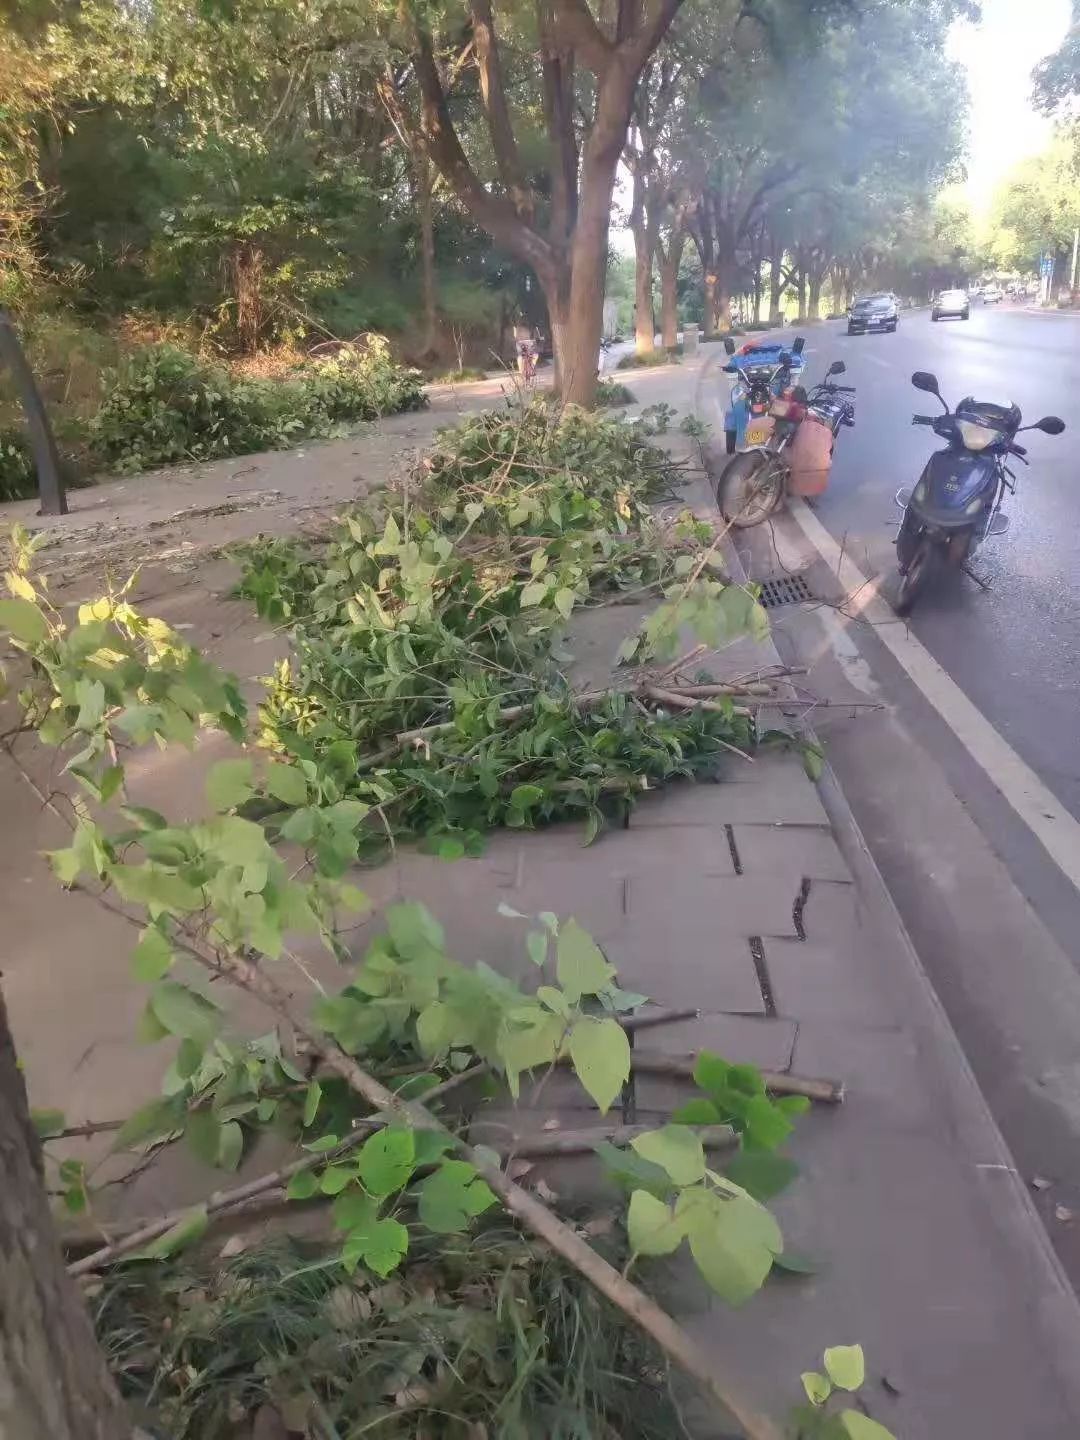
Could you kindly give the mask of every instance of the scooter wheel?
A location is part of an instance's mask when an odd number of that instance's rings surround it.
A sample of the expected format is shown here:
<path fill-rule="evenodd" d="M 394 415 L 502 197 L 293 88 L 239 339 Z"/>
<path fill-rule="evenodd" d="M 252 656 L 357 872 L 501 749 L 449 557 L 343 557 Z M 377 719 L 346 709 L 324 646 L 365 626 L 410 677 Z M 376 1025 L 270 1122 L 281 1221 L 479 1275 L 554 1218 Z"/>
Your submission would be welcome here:
<path fill-rule="evenodd" d="M 939 567 L 940 561 L 939 546 L 929 540 L 924 540 L 912 557 L 901 579 L 894 608 L 897 615 L 902 617 L 910 614 L 919 596 L 930 584 Z"/>
<path fill-rule="evenodd" d="M 724 469 L 717 484 L 717 503 L 725 520 L 734 528 L 748 528 L 764 522 L 780 504 L 784 494 L 786 470 L 778 456 L 752 450 L 735 456 Z"/>

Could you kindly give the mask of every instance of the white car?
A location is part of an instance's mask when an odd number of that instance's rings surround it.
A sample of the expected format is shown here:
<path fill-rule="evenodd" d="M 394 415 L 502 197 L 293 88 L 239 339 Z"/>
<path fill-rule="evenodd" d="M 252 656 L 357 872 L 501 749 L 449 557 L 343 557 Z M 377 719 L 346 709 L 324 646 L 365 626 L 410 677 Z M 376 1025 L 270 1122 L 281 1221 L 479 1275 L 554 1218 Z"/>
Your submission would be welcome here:
<path fill-rule="evenodd" d="M 990 284 L 982 287 L 981 294 L 984 303 L 998 303 L 1002 301 L 1003 297 L 1003 293 L 1000 287 L 996 284 Z"/>
<path fill-rule="evenodd" d="M 968 320 L 970 315 L 970 304 L 966 291 L 959 289 L 950 289 L 940 292 L 933 302 L 931 317 L 933 321 L 938 321 L 944 316 L 958 317 L 963 320 Z"/>

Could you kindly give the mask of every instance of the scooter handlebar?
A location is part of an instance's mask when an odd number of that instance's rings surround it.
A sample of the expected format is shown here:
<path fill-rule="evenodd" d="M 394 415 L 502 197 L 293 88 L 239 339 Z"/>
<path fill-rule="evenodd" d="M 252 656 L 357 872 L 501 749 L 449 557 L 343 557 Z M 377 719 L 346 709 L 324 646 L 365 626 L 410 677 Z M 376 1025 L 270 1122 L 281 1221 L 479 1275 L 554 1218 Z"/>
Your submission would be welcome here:
<path fill-rule="evenodd" d="M 913 415 L 911 424 L 932 427 L 936 417 Z"/>

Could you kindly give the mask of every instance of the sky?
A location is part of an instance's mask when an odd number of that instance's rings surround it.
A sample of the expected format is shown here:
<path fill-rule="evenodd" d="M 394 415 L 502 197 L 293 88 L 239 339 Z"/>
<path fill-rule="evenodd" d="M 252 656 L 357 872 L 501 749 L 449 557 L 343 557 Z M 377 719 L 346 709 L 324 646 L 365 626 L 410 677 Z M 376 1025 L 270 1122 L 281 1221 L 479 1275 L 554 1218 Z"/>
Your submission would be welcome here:
<path fill-rule="evenodd" d="M 975 213 L 986 213 L 997 185 L 1017 162 L 1043 148 L 1050 138 L 1051 122 L 1032 108 L 1030 96 L 1032 66 L 1060 45 L 1070 22 L 1070 0 L 981 0 L 981 22 L 957 21 L 950 31 L 946 52 L 966 68 L 971 98 L 968 141 L 966 194 Z"/>

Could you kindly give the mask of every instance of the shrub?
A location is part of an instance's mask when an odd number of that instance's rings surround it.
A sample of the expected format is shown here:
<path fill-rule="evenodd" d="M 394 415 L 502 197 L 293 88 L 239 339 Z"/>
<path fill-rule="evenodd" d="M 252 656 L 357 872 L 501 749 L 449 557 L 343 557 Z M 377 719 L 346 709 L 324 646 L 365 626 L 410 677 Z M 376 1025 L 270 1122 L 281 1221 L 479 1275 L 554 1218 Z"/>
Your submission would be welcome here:
<path fill-rule="evenodd" d="M 597 383 L 595 398 L 596 407 L 601 408 L 632 405 L 636 402 L 633 394 L 626 385 L 616 381 L 600 378 Z"/>
<path fill-rule="evenodd" d="M 169 345 L 154 346 L 132 357 L 113 377 L 89 430 L 98 460 L 125 473 L 187 460 L 203 460 L 287 446 L 305 438 L 327 438 L 348 424 L 424 405 L 420 373 L 394 365 L 385 341 L 373 336 L 364 350 L 345 348 L 337 356 L 305 363 L 284 379 L 237 378 L 224 368 Z"/>
<path fill-rule="evenodd" d="M 0 428 L 0 503 L 33 496 L 37 493 L 36 470 L 27 439 L 19 428 L 5 426 Z"/>
<path fill-rule="evenodd" d="M 620 370 L 639 368 L 646 368 L 679 363 L 677 357 L 665 350 L 656 350 L 640 354 L 636 353 L 624 356 L 618 362 L 616 368 Z"/>

